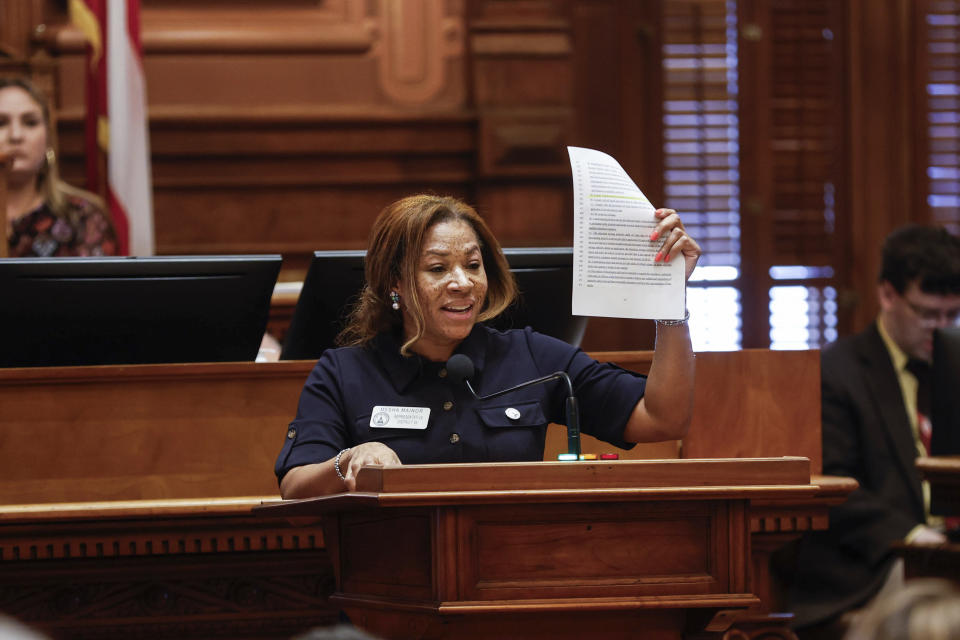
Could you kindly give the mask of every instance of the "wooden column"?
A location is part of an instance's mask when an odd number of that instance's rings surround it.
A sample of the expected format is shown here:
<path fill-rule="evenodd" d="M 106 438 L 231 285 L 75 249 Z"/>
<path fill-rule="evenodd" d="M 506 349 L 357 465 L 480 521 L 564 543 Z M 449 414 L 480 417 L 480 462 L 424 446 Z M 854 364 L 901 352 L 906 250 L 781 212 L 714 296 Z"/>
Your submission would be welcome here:
<path fill-rule="evenodd" d="M 916 77 L 915 53 L 918 47 L 911 0 L 852 0 L 847 4 L 848 54 L 847 92 L 849 103 L 847 138 L 849 164 L 846 191 L 840 195 L 846 199 L 848 215 L 846 221 L 838 221 L 845 240 L 838 262 L 850 266 L 841 284 L 841 319 L 847 332 L 860 330 L 872 321 L 878 310 L 875 290 L 882 243 L 886 235 L 895 228 L 912 221 L 924 221 L 925 208 L 918 206 L 915 168 L 920 114 L 914 94 L 922 88 L 923 79 Z"/>
<path fill-rule="evenodd" d="M 26 58 L 30 52 L 30 43 L 32 35 L 44 21 L 44 7 L 46 3 L 42 0 L 17 0 L 17 1 L 0 3 L 0 56 L 5 54 L 15 58 Z"/>
<path fill-rule="evenodd" d="M 507 236 L 514 245 L 568 245 L 572 240 L 572 199 L 566 146 L 570 144 L 573 121 L 572 55 L 571 26 L 567 3 L 525 3 L 521 6 L 485 0 L 472 0 L 467 7 L 467 44 L 471 99 L 477 115 L 477 178 L 475 189 L 477 206 L 501 241 Z"/>

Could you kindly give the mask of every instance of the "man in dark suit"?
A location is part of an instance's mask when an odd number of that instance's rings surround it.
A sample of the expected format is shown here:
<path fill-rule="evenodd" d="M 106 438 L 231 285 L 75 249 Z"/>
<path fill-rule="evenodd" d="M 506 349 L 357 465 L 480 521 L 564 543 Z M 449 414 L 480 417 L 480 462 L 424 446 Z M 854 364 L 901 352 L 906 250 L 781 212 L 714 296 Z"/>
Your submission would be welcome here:
<path fill-rule="evenodd" d="M 930 432 L 924 366 L 929 367 L 934 329 L 955 324 L 960 313 L 960 240 L 943 229 L 910 225 L 893 232 L 885 242 L 877 292 L 881 311 L 877 319 L 866 331 L 828 346 L 821 356 L 823 467 L 824 474 L 852 477 L 861 485 L 843 505 L 831 509 L 829 530 L 807 534 L 798 544 L 795 570 L 787 593 L 800 638 L 840 637 L 847 612 L 860 608 L 880 592 L 902 581 L 902 570 L 890 548 L 897 541 L 932 545 L 946 541 L 939 523 L 928 516 L 928 502 L 914 463 L 917 456 L 926 454 L 924 440 Z"/>

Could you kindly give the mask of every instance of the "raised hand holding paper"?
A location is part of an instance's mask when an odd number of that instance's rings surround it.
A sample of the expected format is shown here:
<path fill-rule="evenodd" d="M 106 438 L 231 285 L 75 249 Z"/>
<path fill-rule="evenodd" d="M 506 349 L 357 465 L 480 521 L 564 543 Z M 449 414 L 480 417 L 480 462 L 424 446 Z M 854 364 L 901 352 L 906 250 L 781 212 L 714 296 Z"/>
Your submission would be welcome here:
<path fill-rule="evenodd" d="M 650 236 L 656 227 L 655 208 L 614 158 L 597 150 L 568 146 L 573 178 L 574 204 L 574 276 L 572 298 L 573 315 L 652 319 L 682 319 L 685 313 L 685 273 L 683 260 L 654 261 L 663 241 L 651 241 Z"/>

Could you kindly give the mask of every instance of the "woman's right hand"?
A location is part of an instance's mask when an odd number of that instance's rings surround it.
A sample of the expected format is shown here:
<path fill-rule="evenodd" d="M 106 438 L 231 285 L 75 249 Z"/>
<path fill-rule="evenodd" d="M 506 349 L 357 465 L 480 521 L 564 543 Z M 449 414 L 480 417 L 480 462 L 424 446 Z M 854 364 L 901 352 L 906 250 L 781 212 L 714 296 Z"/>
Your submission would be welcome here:
<path fill-rule="evenodd" d="M 340 469 L 344 477 L 343 481 L 348 491 L 354 491 L 356 487 L 356 475 L 363 466 L 372 465 L 397 465 L 402 464 L 397 455 L 392 449 L 380 442 L 372 441 L 355 446 L 343 452 L 340 458 Z"/>

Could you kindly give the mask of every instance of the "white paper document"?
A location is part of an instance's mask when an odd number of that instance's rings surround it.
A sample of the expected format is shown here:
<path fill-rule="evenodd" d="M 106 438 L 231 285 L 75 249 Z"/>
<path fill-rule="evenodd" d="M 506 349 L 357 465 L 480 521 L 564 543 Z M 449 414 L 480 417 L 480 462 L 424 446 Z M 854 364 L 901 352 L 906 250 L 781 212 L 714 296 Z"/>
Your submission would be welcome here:
<path fill-rule="evenodd" d="M 685 261 L 679 256 L 668 262 L 654 260 L 663 243 L 662 239 L 651 241 L 650 236 L 656 225 L 655 208 L 613 157 L 597 150 L 568 146 L 572 170 L 574 199 L 574 256 L 572 308 L 573 315 L 652 319 L 681 319 L 685 312 Z"/>

